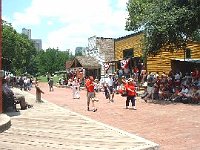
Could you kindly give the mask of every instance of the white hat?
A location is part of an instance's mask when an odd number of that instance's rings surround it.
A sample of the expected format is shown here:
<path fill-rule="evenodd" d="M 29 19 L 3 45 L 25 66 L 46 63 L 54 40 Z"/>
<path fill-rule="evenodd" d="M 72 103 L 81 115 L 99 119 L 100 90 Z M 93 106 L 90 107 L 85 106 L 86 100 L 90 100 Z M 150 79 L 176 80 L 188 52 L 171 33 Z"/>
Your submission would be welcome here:
<path fill-rule="evenodd" d="M 129 82 L 133 81 L 133 78 L 129 78 L 128 81 Z"/>

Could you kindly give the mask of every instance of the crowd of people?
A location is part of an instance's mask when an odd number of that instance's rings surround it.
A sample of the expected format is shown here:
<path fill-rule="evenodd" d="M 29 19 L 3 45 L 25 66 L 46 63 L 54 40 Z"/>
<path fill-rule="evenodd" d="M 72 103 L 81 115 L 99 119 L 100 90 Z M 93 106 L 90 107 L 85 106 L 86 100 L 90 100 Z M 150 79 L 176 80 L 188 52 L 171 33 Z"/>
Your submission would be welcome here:
<path fill-rule="evenodd" d="M 120 94 L 126 97 L 126 101 L 125 105 L 128 109 L 130 101 L 132 103 L 132 107 L 134 110 L 136 109 L 135 104 L 136 97 L 139 96 L 146 102 L 150 100 L 162 100 L 176 102 L 200 104 L 200 72 L 197 68 L 192 72 L 183 74 L 182 72 L 178 71 L 175 72 L 171 71 L 167 74 L 164 72 L 160 73 L 156 72 L 155 73 L 151 72 L 148 73 L 143 70 L 140 75 L 136 74 L 139 72 L 133 73 L 133 75 L 128 77 L 124 76 L 119 77 L 119 74 L 116 72 L 112 74 L 106 74 L 103 80 L 93 79 L 89 79 L 92 80 L 93 87 L 94 89 L 94 93 L 99 92 L 104 92 L 105 96 L 105 99 L 108 99 L 108 102 L 114 102 L 114 94 Z M 76 86 L 80 87 L 80 80 L 76 80 L 70 79 L 69 83 L 73 83 L 70 85 L 76 87 Z M 138 96 L 138 91 L 142 88 L 144 88 L 144 93 Z M 88 88 L 86 85 L 89 78 L 85 78 L 85 84 L 87 90 Z M 91 93 L 89 98 L 92 98 Z M 75 89 L 80 89 L 79 87 Z M 79 97 L 80 99 L 80 95 L 78 93 Z M 95 93 L 94 96 L 95 98 Z"/>
<path fill-rule="evenodd" d="M 112 74 L 106 74 L 103 79 L 96 79 L 92 76 L 84 77 L 86 78 L 81 79 L 75 76 L 73 78 L 69 78 L 66 85 L 72 89 L 72 95 L 73 99 L 80 99 L 80 90 L 83 85 L 87 91 L 87 110 L 91 110 L 89 109 L 90 103 L 92 103 L 92 109 L 95 113 L 98 110 L 95 106 L 95 101 L 98 101 L 95 93 L 102 92 L 104 93 L 105 97 L 108 101 L 110 103 L 114 102 L 115 94 L 122 94 L 120 95 L 126 98 L 125 106 L 128 110 L 130 101 L 133 109 L 136 110 L 135 101 L 137 96 L 139 96 L 146 102 L 150 100 L 163 100 L 167 101 L 189 103 L 200 104 L 200 71 L 196 68 L 195 70 L 189 73 L 184 74 L 178 70 L 174 72 L 170 71 L 167 75 L 165 72 L 160 73 L 156 72 L 151 72 L 147 73 L 145 70 L 141 70 L 141 72 L 133 71 L 133 74 L 129 76 L 126 76 L 119 72 L 115 72 Z M 13 78 L 11 78 L 7 75 L 5 79 L 11 86 L 15 86 L 25 90 L 30 90 L 32 86 L 33 82 L 33 77 L 22 76 Z M 48 78 L 49 92 L 54 91 L 54 84 L 53 77 Z M 144 88 L 144 94 L 138 95 L 138 91 L 142 88 Z"/>
<path fill-rule="evenodd" d="M 9 86 L 13 87 L 17 87 L 21 89 L 21 90 L 28 91 L 26 90 L 31 90 L 34 80 L 32 76 L 29 76 L 31 77 L 25 75 L 21 76 L 14 76 L 10 74 L 6 74 L 5 77 L 5 79 Z"/>
<path fill-rule="evenodd" d="M 195 69 L 194 71 L 190 73 L 185 73 L 183 76 L 183 73 L 179 71 L 174 72 L 170 71 L 168 75 L 164 72 L 160 75 L 157 73 L 150 73 L 146 75 L 146 79 L 144 80 L 143 85 L 145 87 L 145 91 L 142 97 L 146 102 L 150 99 L 155 100 L 164 100 L 176 102 L 191 103 L 200 103 L 200 73 L 198 69 Z"/>

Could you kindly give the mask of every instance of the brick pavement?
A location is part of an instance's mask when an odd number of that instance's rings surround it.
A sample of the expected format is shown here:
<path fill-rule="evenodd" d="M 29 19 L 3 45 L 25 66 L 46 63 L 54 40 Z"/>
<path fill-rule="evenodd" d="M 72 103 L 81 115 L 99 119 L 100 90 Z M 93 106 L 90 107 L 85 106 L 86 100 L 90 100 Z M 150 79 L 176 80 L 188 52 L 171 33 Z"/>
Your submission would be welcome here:
<path fill-rule="evenodd" d="M 92 150 L 97 149 L 101 150 L 120 149 L 149 150 L 158 150 L 158 145 L 152 142 L 139 137 L 121 130 L 117 129 L 94 120 L 74 112 L 70 111 L 69 109 L 63 108 L 45 100 L 44 99 L 44 103 L 35 103 L 35 96 L 19 90 L 14 88 L 13 90 L 23 94 L 25 97 L 27 102 L 34 105 L 34 107 L 26 110 L 20 110 L 20 112 L 11 112 L 6 113 L 10 116 L 12 125 L 9 129 L 5 131 L 0 134 L 0 149 L 5 150 L 36 150 L 34 149 L 43 150 L 53 150 L 57 149 L 70 150 L 83 150 L 81 149 Z M 60 96 L 50 96 L 56 99 Z"/>
<path fill-rule="evenodd" d="M 48 85 L 45 83 L 41 83 L 40 85 L 42 89 L 45 93 L 42 97 L 58 105 L 73 111 L 89 117 L 98 121 L 109 125 L 126 131 L 147 139 L 159 144 L 161 150 L 196 150 L 200 149 L 200 144 L 199 140 L 200 134 L 200 105 L 195 105 L 176 103 L 173 104 L 169 103 L 145 103 L 142 99 L 138 98 L 136 103 L 137 109 L 136 111 L 131 109 L 127 110 L 123 108 L 125 108 L 125 99 L 119 95 L 115 96 L 115 103 L 107 103 L 107 101 L 102 93 L 98 93 L 97 97 L 101 100 L 97 103 L 98 111 L 94 113 L 93 111 L 88 112 L 86 109 L 86 94 L 84 90 L 81 91 L 81 96 L 80 100 L 72 100 L 72 93 L 71 89 L 63 88 L 55 88 L 53 93 L 48 91 Z M 34 88 L 30 93 L 35 93 Z"/>

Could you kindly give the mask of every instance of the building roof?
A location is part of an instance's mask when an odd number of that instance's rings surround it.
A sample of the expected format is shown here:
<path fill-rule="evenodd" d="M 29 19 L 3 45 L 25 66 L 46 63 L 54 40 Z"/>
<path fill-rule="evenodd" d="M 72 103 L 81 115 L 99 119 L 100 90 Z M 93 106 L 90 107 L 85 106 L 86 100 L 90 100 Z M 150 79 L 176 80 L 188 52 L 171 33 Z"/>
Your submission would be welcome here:
<path fill-rule="evenodd" d="M 200 59 L 173 59 L 179 61 L 192 63 L 196 63 L 200 64 Z"/>
<path fill-rule="evenodd" d="M 73 59 L 72 63 L 68 62 L 66 62 L 66 66 L 67 70 L 69 68 L 73 68 L 80 67 L 94 69 L 100 68 L 101 66 L 98 61 L 98 59 L 97 61 L 94 57 L 88 56 L 77 56 Z"/>
<path fill-rule="evenodd" d="M 143 33 L 143 29 L 142 31 L 135 32 L 131 34 L 120 37 L 115 39 L 115 41 L 119 41 L 125 39 L 136 36 L 137 35 L 142 34 Z"/>
<path fill-rule="evenodd" d="M 67 61 L 66 64 L 66 69 L 70 68 L 72 65 L 73 61 Z"/>

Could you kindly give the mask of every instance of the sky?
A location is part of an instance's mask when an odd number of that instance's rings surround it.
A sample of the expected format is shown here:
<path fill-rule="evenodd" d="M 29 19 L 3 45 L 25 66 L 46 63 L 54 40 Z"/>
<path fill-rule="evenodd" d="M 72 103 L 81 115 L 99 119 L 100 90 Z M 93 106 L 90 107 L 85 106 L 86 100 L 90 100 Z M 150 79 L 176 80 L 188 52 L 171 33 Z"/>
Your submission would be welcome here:
<path fill-rule="evenodd" d="M 126 4 L 128 0 L 2 0 L 2 19 L 10 23 L 18 33 L 22 33 L 22 28 L 31 29 L 31 39 L 42 39 L 42 47 L 44 50 L 48 48 L 57 48 L 62 51 L 69 49 L 74 53 L 76 47 L 88 47 L 88 38 L 95 36 L 99 37 L 110 38 L 117 38 L 125 36 L 131 34 L 131 32 L 125 30 L 125 24 L 128 12 L 127 13 Z"/>

